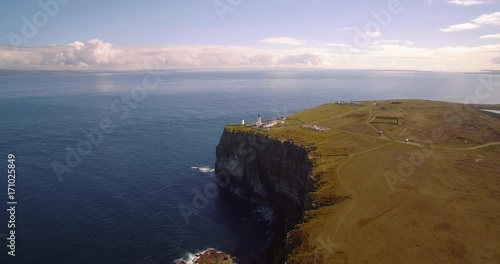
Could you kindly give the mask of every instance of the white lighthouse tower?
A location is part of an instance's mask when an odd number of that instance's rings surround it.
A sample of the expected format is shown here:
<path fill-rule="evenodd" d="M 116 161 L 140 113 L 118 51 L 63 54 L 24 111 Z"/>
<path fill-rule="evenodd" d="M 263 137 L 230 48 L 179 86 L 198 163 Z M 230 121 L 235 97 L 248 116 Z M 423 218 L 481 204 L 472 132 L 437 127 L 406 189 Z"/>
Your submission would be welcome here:
<path fill-rule="evenodd" d="M 256 122 L 257 126 L 261 126 L 262 124 L 262 119 L 260 114 L 259 113 L 257 120 L 257 124 Z"/>
<path fill-rule="evenodd" d="M 241 119 L 241 125 L 245 125 L 245 123 L 244 119 Z"/>

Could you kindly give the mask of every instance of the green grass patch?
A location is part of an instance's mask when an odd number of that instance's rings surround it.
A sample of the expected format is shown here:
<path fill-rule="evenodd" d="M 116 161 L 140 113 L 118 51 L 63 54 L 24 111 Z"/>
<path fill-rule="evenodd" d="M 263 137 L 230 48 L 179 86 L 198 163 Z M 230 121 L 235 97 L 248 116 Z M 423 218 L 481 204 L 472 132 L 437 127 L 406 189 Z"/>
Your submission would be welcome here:
<path fill-rule="evenodd" d="M 372 123 L 385 124 L 389 124 L 398 125 L 399 123 L 399 119 L 396 117 L 375 117 L 369 122 Z"/>

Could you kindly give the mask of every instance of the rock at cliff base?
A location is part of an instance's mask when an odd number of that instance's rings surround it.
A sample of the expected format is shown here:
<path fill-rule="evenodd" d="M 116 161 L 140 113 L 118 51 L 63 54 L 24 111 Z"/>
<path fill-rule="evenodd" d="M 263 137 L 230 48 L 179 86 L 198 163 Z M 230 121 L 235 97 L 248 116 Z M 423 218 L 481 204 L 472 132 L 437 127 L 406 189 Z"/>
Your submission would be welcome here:
<path fill-rule="evenodd" d="M 175 260 L 172 264 L 237 264 L 235 260 L 228 254 L 221 251 L 218 251 L 212 248 L 210 248 L 191 256 L 187 259 L 183 259 Z"/>

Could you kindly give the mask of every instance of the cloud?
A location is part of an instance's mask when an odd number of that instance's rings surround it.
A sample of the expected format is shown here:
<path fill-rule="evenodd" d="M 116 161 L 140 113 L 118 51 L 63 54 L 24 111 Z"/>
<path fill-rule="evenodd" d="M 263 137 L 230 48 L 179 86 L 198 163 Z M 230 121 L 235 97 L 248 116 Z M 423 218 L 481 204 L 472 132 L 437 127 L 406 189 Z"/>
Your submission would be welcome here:
<path fill-rule="evenodd" d="M 489 35 L 484 35 L 480 36 L 480 39 L 500 39 L 500 34 L 493 34 Z"/>
<path fill-rule="evenodd" d="M 466 30 L 474 29 L 479 27 L 479 25 L 471 23 L 464 23 L 460 24 L 452 25 L 446 28 L 443 28 L 439 29 L 440 31 L 448 33 L 449 32 L 461 31 Z"/>
<path fill-rule="evenodd" d="M 285 37 L 275 37 L 273 38 L 268 38 L 260 40 L 260 42 L 265 43 L 272 44 L 276 44 L 295 45 L 304 45 L 306 41 L 302 40 L 293 38 Z"/>
<path fill-rule="evenodd" d="M 484 14 L 475 19 L 471 21 L 473 23 L 464 23 L 450 26 L 446 28 L 442 28 L 438 30 L 446 33 L 451 32 L 467 30 L 478 28 L 483 25 L 500 25 L 500 12 L 496 12 L 494 13 L 488 14 Z"/>
<path fill-rule="evenodd" d="M 485 4 L 492 3 L 495 1 L 487 0 L 449 0 L 451 1 L 447 1 L 447 3 L 452 4 L 463 6 L 467 6 Z"/>
<path fill-rule="evenodd" d="M 481 25 L 500 25 L 500 12 L 497 12 L 489 14 L 484 14 L 473 20 L 474 23 Z"/>
<path fill-rule="evenodd" d="M 47 47 L 31 48 L 18 48 L 16 51 L 13 47 L 0 47 L 0 56 L 1 60 L 0 67 L 10 64 L 26 67 L 27 66 L 43 65 L 49 67 L 79 68 L 92 66 L 97 67 L 101 66 L 103 67 L 116 65 L 118 59 L 122 51 L 116 49 L 110 44 L 97 39 L 93 39 L 85 43 L 76 41 L 76 42 L 66 45 L 59 46 L 55 45 L 51 45 Z"/>
<path fill-rule="evenodd" d="M 322 65 L 323 63 L 323 59 L 321 56 L 313 54 L 307 53 L 303 53 L 305 54 L 301 54 L 289 55 L 282 58 L 278 61 L 279 64 L 290 65 Z"/>
<path fill-rule="evenodd" d="M 494 58 L 490 61 L 494 64 L 500 64 L 500 57 L 495 57 L 497 58 Z"/>
<path fill-rule="evenodd" d="M 70 44 L 59 52 L 55 54 L 55 56 L 51 58 L 53 61 L 65 65 L 76 65 L 80 64 L 85 65 L 109 65 L 113 63 L 117 57 L 119 52 L 114 49 L 110 43 L 106 43 L 100 40 L 96 39 L 92 39 L 86 43 L 76 42 Z"/>
<path fill-rule="evenodd" d="M 378 37 L 382 35 L 382 33 L 378 31 L 374 31 L 376 32 L 366 32 L 366 35 L 369 37 Z"/>
<path fill-rule="evenodd" d="M 374 41 L 373 44 L 376 45 L 394 44 L 396 44 L 400 42 L 399 40 L 377 40 L 379 41 Z"/>
<path fill-rule="evenodd" d="M 325 63 L 345 68 L 352 68 L 387 69 L 420 70 L 453 71 L 477 71 L 483 69 L 492 68 L 491 54 L 498 54 L 500 51 L 500 44 L 477 46 L 473 47 L 457 46 L 449 46 L 437 48 L 422 48 L 399 42 L 401 43 L 389 43 L 372 46 L 366 49 L 360 50 L 355 48 L 338 50 L 335 55 L 333 55 L 324 60 Z"/>
<path fill-rule="evenodd" d="M 405 41 L 381 40 L 377 44 L 362 50 L 351 45 L 340 43 L 330 43 L 319 46 L 297 46 L 292 48 L 282 49 L 236 46 L 140 46 L 118 47 L 101 40 L 94 39 L 86 42 L 74 42 L 70 44 L 40 47 L 26 47 L 15 49 L 9 46 L 0 46 L 0 69 L 35 69 L 58 70 L 98 70 L 102 69 L 119 70 L 137 70 L 156 67 L 160 69 L 243 68 L 267 68 L 282 67 L 315 68 L 378 69 L 423 70 L 450 71 L 475 71 L 495 67 L 498 60 L 491 58 L 500 53 L 500 44 L 483 45 L 474 47 L 452 46 L 437 48 L 421 48 L 414 45 L 407 45 Z"/>
<path fill-rule="evenodd" d="M 321 65 L 321 50 L 307 49 L 280 50 L 266 49 L 260 49 L 251 47 L 215 46 L 180 46 L 146 47 L 115 47 L 111 44 L 97 39 L 93 39 L 85 43 L 77 41 L 67 45 L 58 45 L 42 47 L 21 47 L 17 49 L 7 46 L 0 46 L 0 68 L 7 69 L 31 69 L 35 68 L 54 69 L 99 69 L 103 68 L 118 69 L 141 69 L 146 65 L 158 65 L 162 68 L 224 67 L 239 66 L 244 67 L 276 65 Z"/>
<path fill-rule="evenodd" d="M 351 47 L 353 46 L 348 44 L 342 43 L 326 43 L 325 46 L 334 47 L 339 47 L 346 48 Z"/>
<path fill-rule="evenodd" d="M 353 29 L 350 27 L 343 27 L 338 29 L 340 31 L 350 31 Z"/>
<path fill-rule="evenodd" d="M 259 55 L 254 55 L 249 58 L 249 63 L 252 65 L 261 65 L 263 66 L 272 65 L 274 62 L 275 61 L 273 56 L 268 54 L 257 54 Z"/>

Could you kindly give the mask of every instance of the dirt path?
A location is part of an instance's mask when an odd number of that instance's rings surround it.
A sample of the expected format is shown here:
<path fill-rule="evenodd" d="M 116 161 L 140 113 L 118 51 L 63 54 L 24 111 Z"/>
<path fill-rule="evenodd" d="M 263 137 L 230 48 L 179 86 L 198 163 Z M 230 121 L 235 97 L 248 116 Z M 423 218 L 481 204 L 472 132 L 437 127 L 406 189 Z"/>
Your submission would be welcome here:
<path fill-rule="evenodd" d="M 493 142 L 477 146 L 465 148 L 451 148 L 443 147 L 425 146 L 418 143 L 412 142 L 408 143 L 401 141 L 395 141 L 402 144 L 408 144 L 420 147 L 429 148 L 439 149 L 448 150 L 455 150 L 459 151 L 466 150 L 473 150 L 496 145 L 500 145 L 500 142 Z"/>
<path fill-rule="evenodd" d="M 367 106 L 357 109 L 341 114 L 331 117 L 321 120 L 316 121 L 315 123 L 318 124 L 323 123 L 321 122 L 332 120 L 337 118 L 340 117 L 348 115 L 354 112 L 360 111 L 370 107 L 371 106 Z"/>

